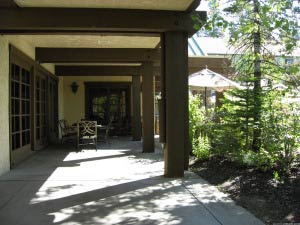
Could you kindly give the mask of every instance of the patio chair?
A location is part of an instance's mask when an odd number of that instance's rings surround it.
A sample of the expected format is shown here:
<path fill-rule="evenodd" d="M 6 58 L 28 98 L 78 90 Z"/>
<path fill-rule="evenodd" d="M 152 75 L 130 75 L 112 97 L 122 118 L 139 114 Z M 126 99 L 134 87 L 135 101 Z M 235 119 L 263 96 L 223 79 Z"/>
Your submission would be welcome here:
<path fill-rule="evenodd" d="M 80 146 L 85 145 L 95 145 L 95 149 L 97 150 L 97 121 L 79 121 L 77 124 L 77 148 L 79 149 Z"/>
<path fill-rule="evenodd" d="M 66 139 L 70 140 L 71 139 L 75 141 L 76 140 L 76 136 L 77 132 L 76 128 L 68 125 L 67 121 L 63 119 L 64 120 L 59 120 L 58 122 L 59 128 L 61 132 L 61 137 L 62 137 L 61 141 L 62 145 Z"/>

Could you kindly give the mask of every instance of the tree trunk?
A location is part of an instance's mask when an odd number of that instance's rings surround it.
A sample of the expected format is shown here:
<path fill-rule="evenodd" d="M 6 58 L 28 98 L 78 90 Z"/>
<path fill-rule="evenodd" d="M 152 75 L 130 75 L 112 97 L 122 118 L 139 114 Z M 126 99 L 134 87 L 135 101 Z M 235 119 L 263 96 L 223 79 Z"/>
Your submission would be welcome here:
<path fill-rule="evenodd" d="M 253 136 L 252 149 L 253 151 L 258 152 L 261 146 L 261 123 L 260 125 L 261 118 L 261 114 L 262 102 L 261 97 L 262 93 L 261 82 L 261 74 L 262 76 L 261 67 L 261 42 L 260 23 L 260 18 L 255 16 L 260 14 L 259 13 L 259 4 L 258 0 L 253 0 L 253 4 L 254 22 L 257 27 L 257 28 L 253 34 L 254 52 L 255 57 L 254 62 L 254 78 L 255 78 L 253 90 L 254 98 L 254 118 L 253 116 L 254 122 Z"/>

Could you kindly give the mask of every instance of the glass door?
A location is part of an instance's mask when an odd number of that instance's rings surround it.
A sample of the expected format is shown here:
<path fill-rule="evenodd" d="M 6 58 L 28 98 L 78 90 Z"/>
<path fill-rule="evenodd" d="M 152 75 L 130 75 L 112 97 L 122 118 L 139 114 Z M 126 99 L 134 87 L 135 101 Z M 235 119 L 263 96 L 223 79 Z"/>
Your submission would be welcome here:
<path fill-rule="evenodd" d="M 121 86 L 113 85 L 95 84 L 90 85 L 92 86 L 87 86 L 86 91 L 86 119 L 93 120 L 97 121 L 98 124 L 107 125 L 111 120 L 115 130 L 127 130 L 129 133 L 130 125 L 130 105 L 129 88 Z"/>
<path fill-rule="evenodd" d="M 35 103 L 36 109 L 35 107 L 36 115 L 36 125 L 35 129 L 36 133 L 36 149 L 39 149 L 44 147 L 48 142 L 48 120 L 47 122 L 48 114 L 48 110 L 47 103 L 48 105 L 47 92 L 47 77 L 40 73 L 37 73 L 36 78 L 36 93 Z"/>
<path fill-rule="evenodd" d="M 10 125 L 11 147 L 11 162 L 12 166 L 25 157 L 30 153 L 31 149 L 31 109 L 30 100 L 31 74 L 30 69 L 20 65 L 16 63 L 11 63 L 10 80 Z"/>

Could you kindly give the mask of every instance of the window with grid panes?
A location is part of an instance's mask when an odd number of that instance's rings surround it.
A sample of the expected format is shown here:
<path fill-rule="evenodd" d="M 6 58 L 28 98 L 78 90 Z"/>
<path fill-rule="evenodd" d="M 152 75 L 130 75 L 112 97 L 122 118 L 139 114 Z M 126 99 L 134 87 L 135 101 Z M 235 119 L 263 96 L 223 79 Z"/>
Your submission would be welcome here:
<path fill-rule="evenodd" d="M 21 148 L 26 145 L 30 144 L 30 75 L 30 71 L 27 70 L 15 64 L 11 64 L 11 102 L 10 100 L 11 108 L 11 147 L 13 151 Z"/>
<path fill-rule="evenodd" d="M 46 138 L 47 134 L 47 105 L 46 78 L 40 77 L 42 76 L 37 76 L 36 79 L 36 139 L 38 140 Z"/>

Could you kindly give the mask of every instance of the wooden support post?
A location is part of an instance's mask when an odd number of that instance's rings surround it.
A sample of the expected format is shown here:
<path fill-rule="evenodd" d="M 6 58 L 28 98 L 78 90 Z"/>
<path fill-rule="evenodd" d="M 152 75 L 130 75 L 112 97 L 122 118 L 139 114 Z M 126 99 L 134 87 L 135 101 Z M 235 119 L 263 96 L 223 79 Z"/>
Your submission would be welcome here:
<path fill-rule="evenodd" d="M 141 89 L 140 76 L 132 76 L 132 91 L 133 109 L 132 128 L 132 140 L 135 141 L 140 141 L 141 139 L 141 104 L 140 93 Z"/>
<path fill-rule="evenodd" d="M 187 48 L 187 35 L 183 32 L 166 32 L 165 35 L 164 45 L 165 51 L 165 58 L 164 62 L 165 66 L 165 91 L 166 99 L 165 103 L 166 107 L 166 133 L 165 156 L 165 177 L 183 177 L 184 173 L 185 149 L 187 148 L 188 126 L 187 122 L 188 94 L 188 56 L 186 46 Z"/>
<path fill-rule="evenodd" d="M 166 143 L 166 105 L 165 98 L 166 100 L 165 89 L 165 35 L 164 32 L 161 36 L 161 75 L 160 79 L 161 91 L 161 95 L 160 106 L 159 104 L 160 109 L 159 114 L 160 112 L 159 119 L 160 132 L 159 137 L 160 143 Z"/>
<path fill-rule="evenodd" d="M 142 66 L 142 77 L 143 81 L 142 92 L 142 97 L 143 105 L 142 103 L 143 111 L 143 152 L 154 152 L 155 147 L 154 146 L 154 84 L 153 67 L 153 63 L 149 62 L 144 62 Z"/>
<path fill-rule="evenodd" d="M 192 149 L 192 147 L 189 136 L 189 101 L 188 80 L 188 35 L 187 33 L 183 33 L 183 41 L 182 39 L 183 45 L 183 52 L 184 50 L 183 57 L 183 69 L 185 74 L 183 78 L 183 84 L 182 82 L 183 87 L 182 94 L 182 98 L 184 102 L 184 153 L 184 170 L 188 170 L 189 164 L 189 156 Z"/>

